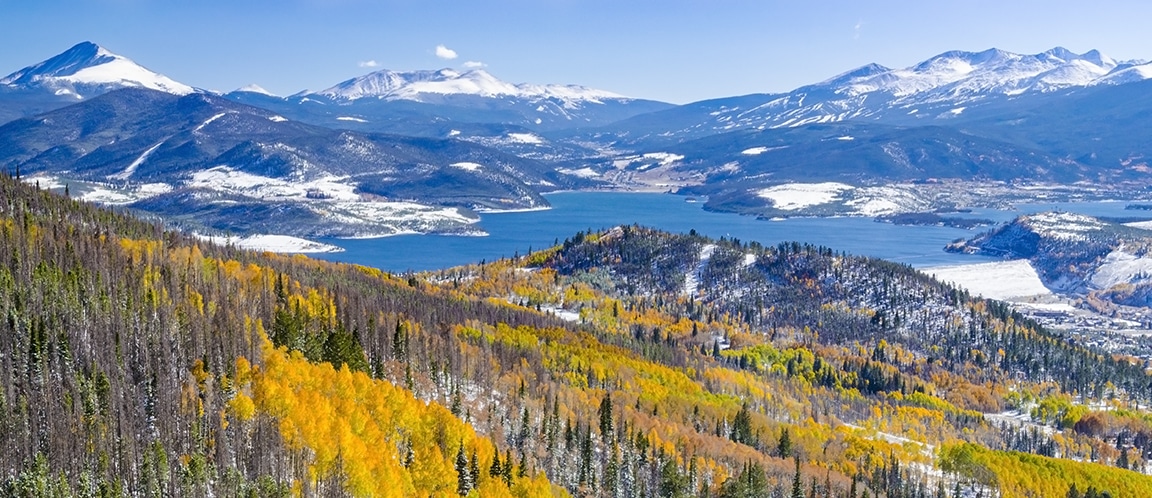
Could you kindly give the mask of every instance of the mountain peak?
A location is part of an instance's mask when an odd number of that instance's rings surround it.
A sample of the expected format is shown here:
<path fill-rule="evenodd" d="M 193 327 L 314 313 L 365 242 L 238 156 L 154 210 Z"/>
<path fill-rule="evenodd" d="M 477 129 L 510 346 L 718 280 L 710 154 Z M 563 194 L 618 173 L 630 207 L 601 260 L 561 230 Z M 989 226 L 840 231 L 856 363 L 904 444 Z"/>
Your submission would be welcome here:
<path fill-rule="evenodd" d="M 113 53 L 90 41 L 84 41 L 53 57 L 15 72 L 0 80 L 0 84 L 23 89 L 45 89 L 59 95 L 71 95 L 82 98 L 125 87 L 140 87 L 180 95 L 195 92 L 193 88 L 146 69 L 127 58 Z"/>
<path fill-rule="evenodd" d="M 246 85 L 233 91 L 236 92 L 240 92 L 255 93 L 273 97 L 277 96 L 264 88 L 257 84 L 253 83 L 253 84 Z"/>
<path fill-rule="evenodd" d="M 449 68 L 436 70 L 396 71 L 385 69 L 347 80 L 317 93 L 333 98 L 349 100 L 371 97 L 390 100 L 408 100 L 421 101 L 424 95 L 471 95 L 485 97 L 555 98 L 567 101 L 589 101 L 596 102 L 602 99 L 617 99 L 625 97 L 614 93 L 572 85 L 549 85 L 515 84 L 503 81 L 482 69 L 474 69 L 463 72 Z"/>

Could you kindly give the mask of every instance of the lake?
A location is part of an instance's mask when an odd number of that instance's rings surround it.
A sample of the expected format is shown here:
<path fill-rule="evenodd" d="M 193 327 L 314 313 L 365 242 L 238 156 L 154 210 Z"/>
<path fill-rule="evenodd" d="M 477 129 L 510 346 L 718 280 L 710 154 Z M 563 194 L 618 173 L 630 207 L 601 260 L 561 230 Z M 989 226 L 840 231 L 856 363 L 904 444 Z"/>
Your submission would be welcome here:
<path fill-rule="evenodd" d="M 686 197 L 668 194 L 599 192 L 565 192 L 545 195 L 554 208 L 543 211 L 483 214 L 479 225 L 491 235 L 483 237 L 408 235 L 371 239 L 324 239 L 320 241 L 344 247 L 345 252 L 311 255 L 322 259 L 355 263 L 394 272 L 432 270 L 526 253 L 530 249 L 546 248 L 573 235 L 578 231 L 597 230 L 625 224 L 637 224 L 683 234 L 691 230 L 715 238 L 726 237 L 772 245 L 788 241 L 800 241 L 854 254 L 873 256 L 918 267 L 985 262 L 995 260 L 987 257 L 946 253 L 941 249 L 954 239 L 970 237 L 986 228 L 974 230 L 929 226 L 900 226 L 861 217 L 819 218 L 793 218 L 781 221 L 768 221 L 742 215 L 704 211 L 701 203 L 686 202 Z M 1138 216 L 1152 213 L 1124 210 L 1127 202 L 1096 202 L 1092 203 L 1053 203 L 1019 206 L 1014 210 L 979 209 L 961 216 L 1007 221 L 1022 213 L 1059 209 L 1097 216 Z"/>

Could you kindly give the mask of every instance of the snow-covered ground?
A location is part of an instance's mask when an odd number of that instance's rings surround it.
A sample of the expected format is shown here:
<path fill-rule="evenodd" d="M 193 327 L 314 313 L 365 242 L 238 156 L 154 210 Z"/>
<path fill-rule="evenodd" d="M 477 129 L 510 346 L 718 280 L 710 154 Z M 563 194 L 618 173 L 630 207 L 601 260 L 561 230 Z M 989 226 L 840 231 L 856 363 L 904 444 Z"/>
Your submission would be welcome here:
<path fill-rule="evenodd" d="M 1052 294 L 1051 290 L 1044 286 L 1035 270 L 1027 260 L 1013 260 L 1007 261 L 964 265 L 933 267 L 922 269 L 924 273 L 935 276 L 938 280 L 949 282 L 967 289 L 970 293 L 993 299 L 1005 300 L 1017 298 Z"/>
<path fill-rule="evenodd" d="M 635 163 L 641 164 L 636 168 L 642 171 L 653 167 L 662 166 L 667 166 L 683 160 L 685 156 L 667 152 L 654 152 L 640 155 L 633 155 L 620 157 L 613 159 L 613 166 L 618 169 L 624 169 Z"/>
<path fill-rule="evenodd" d="M 855 187 L 851 185 L 835 182 L 822 183 L 788 183 L 761 189 L 755 193 L 760 197 L 771 201 L 776 209 L 787 211 L 797 211 L 820 206 L 828 205 L 838 213 L 860 216 L 877 216 L 895 213 L 910 212 L 921 212 L 931 208 L 931 201 L 908 186 L 896 185 Z"/>
<path fill-rule="evenodd" d="M 693 296 L 698 292 L 699 286 L 699 280 L 698 276 L 707 265 L 714 252 L 717 247 L 715 244 L 707 244 L 701 247 L 699 254 L 699 261 L 696 268 L 686 273 L 683 291 L 683 295 Z"/>
<path fill-rule="evenodd" d="M 830 203 L 840 198 L 841 193 L 855 189 L 850 185 L 834 182 L 826 182 L 822 183 L 789 183 L 766 188 L 759 191 L 758 196 L 772 201 L 776 209 L 785 210 L 796 210 L 808 207 Z"/>
<path fill-rule="evenodd" d="M 1107 225 L 1095 218 L 1086 215 L 1064 212 L 1046 212 L 1030 215 L 1025 218 L 1025 223 L 1040 235 L 1065 240 L 1081 240 L 1085 238 L 1087 233 L 1101 230 Z"/>
<path fill-rule="evenodd" d="M 593 178 L 599 176 L 599 173 L 592 169 L 588 167 L 577 169 L 558 169 L 557 172 L 567 175 L 576 176 L 584 178 Z"/>
<path fill-rule="evenodd" d="M 1140 256 L 1121 250 L 1115 250 L 1107 255 L 1090 278 L 1090 282 L 1095 288 L 1106 289 L 1121 283 L 1132 283 L 1149 280 L 1152 276 L 1152 256 L 1146 255 Z"/>
<path fill-rule="evenodd" d="M 480 221 L 478 217 L 468 215 L 456 208 L 431 206 L 410 202 L 389 202 L 323 201 L 306 204 L 308 208 L 327 219 L 343 224 L 364 226 L 365 232 L 360 237 L 376 237 L 408 233 L 428 233 L 444 226 L 467 225 Z"/>
<path fill-rule="evenodd" d="M 111 183 L 103 183 L 69 180 L 57 176 L 41 173 L 35 175 L 23 177 L 22 181 L 28 184 L 37 185 L 41 188 L 60 192 L 67 186 L 72 196 L 79 200 L 109 205 L 124 205 L 143 200 L 172 191 L 172 186 L 162 183 L 134 184 L 118 185 Z"/>
<path fill-rule="evenodd" d="M 306 199 L 309 193 L 320 194 L 328 199 L 349 200 L 357 200 L 361 197 L 355 192 L 356 186 L 346 177 L 326 176 L 309 181 L 289 182 L 281 179 L 261 176 L 233 169 L 227 166 L 218 166 L 209 169 L 198 171 L 186 182 L 186 186 L 226 192 L 261 199 L 275 198 L 280 199 Z"/>
<path fill-rule="evenodd" d="M 344 249 L 333 245 L 316 242 L 300 238 L 282 235 L 253 235 L 245 237 L 229 236 L 209 236 L 193 234 L 198 238 L 220 245 L 232 245 L 238 248 L 257 251 L 265 251 L 281 253 L 325 253 L 340 252 Z"/>
<path fill-rule="evenodd" d="M 867 216 L 876 216 L 904 212 L 926 211 L 932 207 L 930 201 L 918 195 L 914 191 L 894 186 L 860 187 L 852 191 L 853 199 L 844 203 L 853 208 L 855 214 Z"/>
<path fill-rule="evenodd" d="M 482 165 L 474 162 L 458 162 L 449 165 L 449 166 L 470 171 L 477 171 L 482 168 Z"/>
<path fill-rule="evenodd" d="M 509 133 L 508 138 L 513 142 L 527 144 L 543 144 L 543 138 L 531 133 Z"/>
<path fill-rule="evenodd" d="M 90 184 L 85 192 L 81 193 L 77 198 L 84 201 L 112 205 L 125 205 L 170 192 L 173 188 L 169 185 L 162 183 L 150 183 L 122 187 L 100 184 Z"/>

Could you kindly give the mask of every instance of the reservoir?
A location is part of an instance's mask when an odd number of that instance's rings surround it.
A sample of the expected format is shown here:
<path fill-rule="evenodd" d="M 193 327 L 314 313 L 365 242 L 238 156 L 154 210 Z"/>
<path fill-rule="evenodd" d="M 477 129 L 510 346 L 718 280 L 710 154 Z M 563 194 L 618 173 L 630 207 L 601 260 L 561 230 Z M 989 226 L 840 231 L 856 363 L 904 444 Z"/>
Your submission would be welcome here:
<path fill-rule="evenodd" d="M 345 252 L 311 255 L 326 260 L 349 262 L 396 272 L 431 270 L 525 254 L 530 249 L 543 249 L 569 238 L 579 231 L 598 230 L 619 225 L 637 224 L 677 233 L 696 232 L 714 238 L 736 238 L 744 242 L 755 241 L 767 246 L 793 241 L 825 246 L 837 251 L 877 257 L 918 267 L 988 262 L 995 259 L 980 256 L 946 253 L 942 248 L 954 239 L 971 237 L 989 227 L 974 230 L 933 226 L 902 226 L 878 222 L 869 217 L 791 218 L 780 221 L 770 221 L 734 214 L 705 211 L 699 202 L 687 202 L 685 197 L 667 194 L 602 192 L 565 192 L 546 195 L 553 209 L 541 211 L 483 214 L 479 226 L 490 235 L 479 237 L 428 235 L 407 235 L 370 239 L 324 239 L 320 241 L 343 247 Z M 1126 202 L 1094 202 L 1090 203 L 1022 205 L 1013 210 L 978 209 L 957 216 L 991 219 L 998 222 L 1009 221 L 1019 214 L 1058 209 L 1097 216 L 1139 216 L 1152 213 L 1125 210 Z"/>

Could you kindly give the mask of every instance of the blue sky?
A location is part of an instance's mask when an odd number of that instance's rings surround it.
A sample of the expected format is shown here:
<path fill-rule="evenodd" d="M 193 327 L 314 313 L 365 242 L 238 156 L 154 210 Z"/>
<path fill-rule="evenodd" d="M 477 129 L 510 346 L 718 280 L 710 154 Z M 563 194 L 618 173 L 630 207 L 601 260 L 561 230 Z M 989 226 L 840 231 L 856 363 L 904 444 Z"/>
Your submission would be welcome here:
<path fill-rule="evenodd" d="M 79 41 L 90 40 L 188 85 L 226 91 L 254 82 L 280 95 L 325 88 L 350 77 L 382 68 L 402 70 L 463 67 L 466 62 L 482 63 L 494 76 L 513 82 L 580 84 L 633 96 L 680 103 L 739 94 L 786 91 L 873 61 L 891 67 L 905 67 L 949 49 L 977 51 L 993 47 L 1020 53 L 1037 53 L 1059 45 L 1080 53 L 1095 48 L 1117 59 L 1152 59 L 1152 39 L 1145 30 L 1152 15 L 1152 2 L 980 1 L 956 2 L 859 0 L 853 1 L 632 0 L 472 0 L 466 1 L 406 0 L 153 1 L 143 0 L 0 0 L 0 74 L 6 74 L 59 53 Z M 454 51 L 455 59 L 437 58 L 437 45 Z"/>

